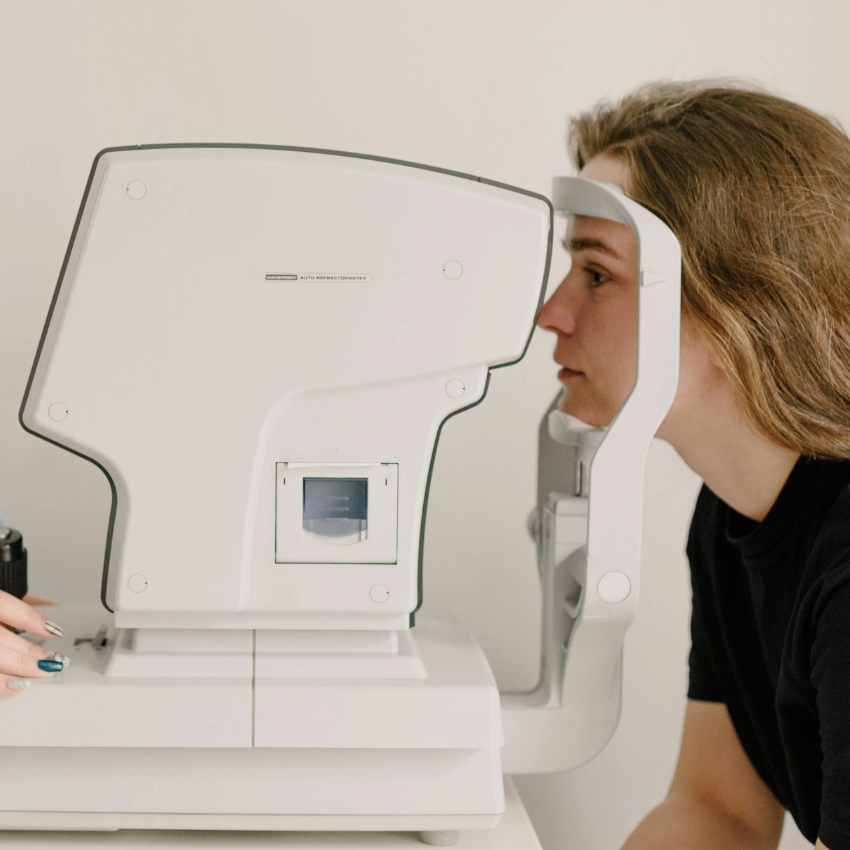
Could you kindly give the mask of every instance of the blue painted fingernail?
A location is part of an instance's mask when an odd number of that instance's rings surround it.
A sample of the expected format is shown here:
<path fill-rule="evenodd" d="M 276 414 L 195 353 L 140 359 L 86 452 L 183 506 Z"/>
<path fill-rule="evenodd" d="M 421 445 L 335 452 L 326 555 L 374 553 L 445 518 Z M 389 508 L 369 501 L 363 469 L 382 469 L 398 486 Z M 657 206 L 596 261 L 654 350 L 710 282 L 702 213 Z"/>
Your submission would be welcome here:
<path fill-rule="evenodd" d="M 59 672 L 64 669 L 64 665 L 61 661 L 44 659 L 38 661 L 37 665 L 40 670 L 47 672 Z"/>

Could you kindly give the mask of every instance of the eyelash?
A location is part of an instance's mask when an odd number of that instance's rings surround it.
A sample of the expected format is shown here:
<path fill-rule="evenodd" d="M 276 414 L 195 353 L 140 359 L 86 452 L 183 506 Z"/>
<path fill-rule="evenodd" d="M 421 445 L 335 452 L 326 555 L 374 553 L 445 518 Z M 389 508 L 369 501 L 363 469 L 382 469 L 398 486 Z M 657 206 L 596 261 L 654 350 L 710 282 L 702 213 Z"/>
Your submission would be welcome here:
<path fill-rule="evenodd" d="M 599 287 L 610 279 L 607 275 L 595 269 L 588 267 L 584 267 L 583 270 L 591 279 L 591 288 L 594 289 Z"/>
<path fill-rule="evenodd" d="M 591 289 L 595 289 L 610 280 L 610 277 L 599 271 L 590 267 L 583 267 L 583 271 L 591 277 Z M 570 250 L 569 242 L 564 238 L 560 243 L 569 254 Z M 598 278 L 604 278 L 601 280 Z"/>

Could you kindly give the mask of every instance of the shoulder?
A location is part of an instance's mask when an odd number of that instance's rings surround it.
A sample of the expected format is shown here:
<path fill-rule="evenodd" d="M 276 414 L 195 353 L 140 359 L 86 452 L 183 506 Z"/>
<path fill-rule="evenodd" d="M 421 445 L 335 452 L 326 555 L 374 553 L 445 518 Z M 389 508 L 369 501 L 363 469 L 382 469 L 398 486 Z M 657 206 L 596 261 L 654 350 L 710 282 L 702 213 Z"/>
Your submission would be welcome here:
<path fill-rule="evenodd" d="M 692 517 L 689 532 L 689 543 L 696 536 L 703 534 L 707 530 L 715 527 L 720 519 L 720 515 L 726 504 L 707 487 L 704 483 L 699 492 Z"/>
<path fill-rule="evenodd" d="M 697 498 L 688 533 L 686 551 L 692 571 L 700 563 L 711 561 L 718 547 L 722 548 L 725 541 L 725 534 L 728 506 L 703 483 Z"/>
<path fill-rule="evenodd" d="M 825 583 L 830 584 L 850 578 L 850 464 L 826 464 L 817 483 L 809 497 L 814 499 L 823 498 L 822 521 L 817 528 L 812 529 L 813 540 L 809 559 L 810 563 L 819 565 L 819 571 Z"/>
<path fill-rule="evenodd" d="M 821 487 L 814 487 L 810 497 L 814 499 L 822 498 L 824 502 L 822 509 L 822 521 L 819 526 L 810 530 L 812 541 L 806 566 L 808 591 L 803 598 L 803 609 L 808 608 L 814 626 L 825 617 L 839 617 L 850 624 L 850 464 L 829 464 L 824 466 L 818 482 Z"/>

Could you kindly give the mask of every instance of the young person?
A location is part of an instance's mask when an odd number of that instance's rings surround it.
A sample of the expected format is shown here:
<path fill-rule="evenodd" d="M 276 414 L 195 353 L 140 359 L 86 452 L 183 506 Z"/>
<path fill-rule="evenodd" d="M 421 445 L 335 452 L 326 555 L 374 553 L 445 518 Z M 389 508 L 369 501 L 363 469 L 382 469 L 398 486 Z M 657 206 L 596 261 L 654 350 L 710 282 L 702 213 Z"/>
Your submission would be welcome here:
<path fill-rule="evenodd" d="M 678 764 L 667 798 L 643 820 L 628 839 L 623 850 L 776 848 L 786 808 L 817 848 L 850 850 L 850 243 L 850 141 L 836 125 L 805 108 L 761 92 L 708 83 L 662 84 L 646 86 L 616 104 L 604 104 L 572 121 L 571 148 L 582 177 L 615 183 L 672 227 L 683 249 L 681 376 L 675 400 L 658 433 L 705 482 L 697 502 L 688 543 L 693 592 L 689 698 Z M 577 216 L 568 235 L 572 269 L 540 313 L 539 326 L 557 334 L 555 356 L 565 388 L 563 410 L 592 425 L 608 425 L 629 393 L 635 379 L 637 319 L 637 244 L 631 229 L 614 222 Z"/>

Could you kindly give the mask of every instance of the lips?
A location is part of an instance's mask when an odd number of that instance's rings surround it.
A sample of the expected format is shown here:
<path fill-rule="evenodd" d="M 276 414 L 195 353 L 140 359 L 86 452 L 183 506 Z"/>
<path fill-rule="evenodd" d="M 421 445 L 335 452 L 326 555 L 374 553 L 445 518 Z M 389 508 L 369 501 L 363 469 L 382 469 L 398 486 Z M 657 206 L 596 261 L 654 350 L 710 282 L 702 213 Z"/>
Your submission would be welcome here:
<path fill-rule="evenodd" d="M 583 374 L 581 371 L 573 370 L 565 366 L 559 371 L 558 376 L 559 380 L 566 380 L 572 378 L 577 377 Z"/>

